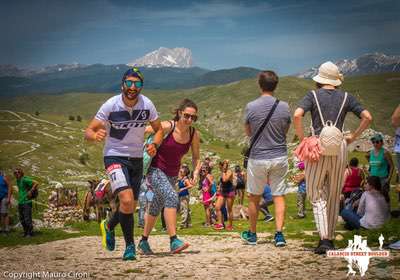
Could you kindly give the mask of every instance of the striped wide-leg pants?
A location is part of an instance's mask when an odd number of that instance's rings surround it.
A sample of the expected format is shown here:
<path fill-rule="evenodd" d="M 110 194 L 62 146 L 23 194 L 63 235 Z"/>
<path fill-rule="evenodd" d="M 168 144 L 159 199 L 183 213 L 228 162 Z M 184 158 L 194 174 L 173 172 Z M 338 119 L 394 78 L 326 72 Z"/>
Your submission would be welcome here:
<path fill-rule="evenodd" d="M 307 195 L 312 205 L 316 226 L 321 239 L 334 239 L 335 229 L 339 212 L 340 196 L 344 183 L 344 174 L 347 161 L 347 145 L 345 141 L 342 142 L 340 153 L 338 156 L 321 156 L 318 162 L 305 162 L 305 175 L 307 190 Z"/>

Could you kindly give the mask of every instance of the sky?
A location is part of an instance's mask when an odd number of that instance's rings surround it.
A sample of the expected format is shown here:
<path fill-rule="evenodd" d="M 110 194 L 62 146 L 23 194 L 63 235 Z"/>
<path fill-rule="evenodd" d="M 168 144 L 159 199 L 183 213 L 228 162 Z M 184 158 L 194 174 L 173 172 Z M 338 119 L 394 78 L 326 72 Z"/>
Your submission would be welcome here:
<path fill-rule="evenodd" d="M 400 55 L 400 0 L 322 1 L 205 1 L 177 0 L 173 1 L 129 0 L 52 0 L 46 1 L 42 0 L 26 1 L 0 1 L 0 64 L 12 64 L 22 68 L 29 67 L 42 67 L 47 65 L 80 63 L 85 64 L 101 63 L 106 64 L 126 64 L 160 47 L 185 47 L 192 51 L 194 65 L 213 70 L 245 66 L 263 69 L 272 69 L 281 74 L 293 74 L 328 60 L 334 61 L 346 58 L 355 58 L 366 53 L 379 52 L 391 55 Z"/>

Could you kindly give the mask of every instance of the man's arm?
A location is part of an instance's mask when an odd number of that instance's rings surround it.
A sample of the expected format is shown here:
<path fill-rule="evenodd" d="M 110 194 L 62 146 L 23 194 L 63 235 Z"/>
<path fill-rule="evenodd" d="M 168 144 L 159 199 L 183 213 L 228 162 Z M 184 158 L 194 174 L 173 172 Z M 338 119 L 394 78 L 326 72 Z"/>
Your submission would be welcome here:
<path fill-rule="evenodd" d="M 361 121 L 359 127 L 352 133 L 349 134 L 351 135 L 347 135 L 346 138 L 347 144 L 349 144 L 355 141 L 370 124 L 372 121 L 372 116 L 369 111 L 365 110 L 363 110 L 360 115 L 361 119 Z"/>
<path fill-rule="evenodd" d="M 399 104 L 393 113 L 392 118 L 391 116 L 392 124 L 395 128 L 400 127 L 400 106 Z"/>
<path fill-rule="evenodd" d="M 85 139 L 89 141 L 93 141 L 100 142 L 106 137 L 106 133 L 107 134 L 105 129 L 104 122 L 94 118 L 89 124 L 85 131 Z"/>
<path fill-rule="evenodd" d="M 304 109 L 300 108 L 297 108 L 294 113 L 293 120 L 295 131 L 295 133 L 299 139 L 300 143 L 304 138 L 304 133 L 303 122 L 302 122 L 304 114 Z"/>
<path fill-rule="evenodd" d="M 249 138 L 251 135 L 251 129 L 249 124 L 247 122 L 244 126 L 245 133 Z"/>
<path fill-rule="evenodd" d="M 163 135 L 164 135 L 161 123 L 162 122 L 158 119 L 155 120 L 151 122 L 150 123 L 150 124 L 152 128 L 155 133 L 153 141 L 153 143 L 147 145 L 146 149 L 148 154 L 152 157 L 156 155 L 157 149 L 161 144 L 163 140 Z"/>

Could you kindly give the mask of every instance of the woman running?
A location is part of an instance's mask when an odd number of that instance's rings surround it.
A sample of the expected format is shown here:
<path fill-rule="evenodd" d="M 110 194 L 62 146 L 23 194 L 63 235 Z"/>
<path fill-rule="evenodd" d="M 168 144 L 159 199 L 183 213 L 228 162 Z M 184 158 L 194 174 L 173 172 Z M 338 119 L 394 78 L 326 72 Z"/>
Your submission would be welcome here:
<path fill-rule="evenodd" d="M 182 157 L 191 149 L 192 153 L 193 174 L 192 185 L 197 181 L 199 175 L 200 165 L 199 149 L 200 145 L 200 138 L 198 132 L 191 126 L 197 119 L 197 105 L 192 101 L 188 99 L 184 99 L 175 111 L 175 115 L 173 121 L 164 121 L 161 123 L 165 135 L 167 135 L 159 147 L 156 155 L 152 160 L 147 176 L 150 186 L 154 193 L 154 197 L 146 212 L 145 219 L 145 225 L 142 238 L 138 245 L 138 249 L 144 254 L 151 254 L 152 251 L 148 242 L 148 238 L 155 224 L 157 217 L 160 213 L 162 208 L 164 208 L 164 216 L 166 223 L 168 233 L 170 237 L 170 249 L 172 253 L 179 253 L 190 245 L 177 238 L 176 231 L 176 224 L 177 208 L 179 204 L 178 196 L 175 190 L 175 185 L 181 164 Z M 152 127 L 147 127 L 146 132 L 152 132 Z"/>

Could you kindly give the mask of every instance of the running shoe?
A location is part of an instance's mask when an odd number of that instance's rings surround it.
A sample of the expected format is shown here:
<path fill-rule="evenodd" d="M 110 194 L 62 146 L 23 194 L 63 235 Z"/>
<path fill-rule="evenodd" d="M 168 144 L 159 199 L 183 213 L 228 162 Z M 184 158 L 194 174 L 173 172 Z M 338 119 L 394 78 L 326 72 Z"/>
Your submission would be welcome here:
<path fill-rule="evenodd" d="M 284 236 L 282 232 L 276 232 L 274 238 L 275 246 L 278 247 L 282 247 L 286 245 L 286 242 Z"/>
<path fill-rule="evenodd" d="M 318 245 L 316 249 L 315 247 L 314 253 L 317 254 L 326 254 L 326 252 L 330 250 L 334 250 L 335 249 L 334 244 L 332 240 L 324 239 L 322 240 L 320 240 Z"/>
<path fill-rule="evenodd" d="M 257 237 L 256 233 L 253 233 L 249 231 L 243 231 L 240 235 L 241 239 L 249 245 L 256 245 L 257 243 Z"/>
<path fill-rule="evenodd" d="M 215 224 L 214 227 L 215 230 L 223 230 L 224 228 L 223 224 Z"/>
<path fill-rule="evenodd" d="M 232 225 L 228 225 L 227 227 L 226 225 L 226 230 L 229 231 L 233 231 L 234 229 Z"/>
<path fill-rule="evenodd" d="M 115 232 L 108 229 L 107 220 L 105 219 L 100 223 L 100 227 L 102 236 L 102 246 L 106 249 L 110 251 L 113 251 L 115 248 Z"/>
<path fill-rule="evenodd" d="M 131 244 L 127 246 L 123 255 L 123 259 L 124 261 L 131 260 L 136 260 L 136 253 L 134 244 Z"/>
<path fill-rule="evenodd" d="M 266 215 L 264 219 L 264 223 L 265 222 L 273 221 L 274 219 L 275 218 L 271 215 Z"/>
<path fill-rule="evenodd" d="M 146 240 L 140 240 L 139 244 L 138 245 L 138 249 L 141 253 L 145 255 L 149 255 L 153 254 L 153 252 L 150 247 L 149 242 Z"/>
<path fill-rule="evenodd" d="M 179 253 L 185 249 L 189 247 L 189 243 L 185 243 L 179 239 L 177 238 L 176 238 L 170 243 L 170 247 L 171 253 L 176 254 L 174 253 Z"/>

